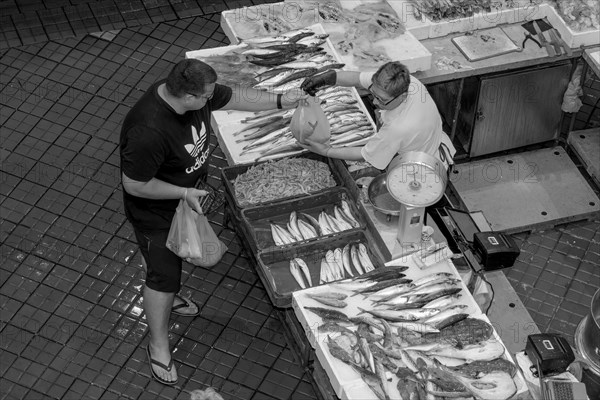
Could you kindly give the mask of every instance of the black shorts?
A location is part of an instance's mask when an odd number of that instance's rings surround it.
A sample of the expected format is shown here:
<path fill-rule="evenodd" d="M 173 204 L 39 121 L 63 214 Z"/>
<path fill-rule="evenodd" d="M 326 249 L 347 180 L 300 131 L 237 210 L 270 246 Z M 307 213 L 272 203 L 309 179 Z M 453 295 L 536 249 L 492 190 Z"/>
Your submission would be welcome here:
<path fill-rule="evenodd" d="M 182 259 L 166 247 L 166 242 L 169 231 L 165 230 L 148 232 L 139 230 L 134 228 L 137 241 L 147 266 L 145 283 L 148 288 L 161 292 L 170 293 L 177 293 L 180 289 L 181 285 L 182 263 Z"/>

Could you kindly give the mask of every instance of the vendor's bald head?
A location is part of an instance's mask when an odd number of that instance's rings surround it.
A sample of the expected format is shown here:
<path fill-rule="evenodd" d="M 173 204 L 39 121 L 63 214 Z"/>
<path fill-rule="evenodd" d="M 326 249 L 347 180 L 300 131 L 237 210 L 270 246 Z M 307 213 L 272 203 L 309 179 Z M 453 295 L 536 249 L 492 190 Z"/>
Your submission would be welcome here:
<path fill-rule="evenodd" d="M 182 97 L 188 94 L 202 94 L 206 92 L 206 87 L 217 82 L 217 73 L 211 66 L 197 59 L 186 59 L 177 63 L 171 71 L 166 80 L 166 87 L 170 94 L 177 97 Z"/>
<path fill-rule="evenodd" d="M 388 62 L 380 67 L 372 77 L 372 83 L 384 90 L 392 97 L 396 97 L 408 91 L 410 83 L 410 76 L 408 68 L 403 64 L 399 62 Z"/>

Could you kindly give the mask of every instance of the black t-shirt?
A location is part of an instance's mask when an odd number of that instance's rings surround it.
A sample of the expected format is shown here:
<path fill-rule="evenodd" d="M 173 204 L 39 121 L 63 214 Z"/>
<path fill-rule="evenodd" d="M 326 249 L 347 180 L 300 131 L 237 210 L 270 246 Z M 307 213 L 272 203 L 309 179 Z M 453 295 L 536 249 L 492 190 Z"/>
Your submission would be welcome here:
<path fill-rule="evenodd" d="M 133 180 L 146 182 L 154 178 L 182 187 L 193 187 L 201 176 L 206 176 L 208 164 L 211 112 L 221 108 L 229 102 L 233 92 L 229 87 L 216 84 L 213 96 L 201 110 L 178 114 L 158 95 L 157 88 L 165 81 L 161 81 L 154 84 L 142 97 L 126 115 L 121 131 L 120 149 L 121 172 Z M 152 230 L 169 229 L 179 200 L 156 200 L 136 197 L 123 190 L 125 211 L 127 217 L 134 227 L 141 230 Z"/>

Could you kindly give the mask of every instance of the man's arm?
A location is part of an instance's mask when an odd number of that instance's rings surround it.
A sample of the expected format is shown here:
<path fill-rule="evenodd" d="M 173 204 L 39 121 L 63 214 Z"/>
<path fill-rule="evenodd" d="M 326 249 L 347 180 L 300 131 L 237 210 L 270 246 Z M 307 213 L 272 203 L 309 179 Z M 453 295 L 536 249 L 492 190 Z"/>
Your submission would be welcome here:
<path fill-rule="evenodd" d="M 297 105 L 298 101 L 308 96 L 301 90 L 291 90 L 281 95 L 251 88 L 236 86 L 232 88 L 232 95 L 230 101 L 219 110 L 253 111 L 263 111 L 275 109 L 279 106 L 283 109 L 293 108 Z M 278 96 L 280 103 L 278 105 Z"/>
<path fill-rule="evenodd" d="M 305 143 L 299 143 L 300 146 L 313 152 L 324 156 L 346 160 L 351 161 L 363 161 L 364 159 L 361 153 L 363 146 L 349 147 L 335 147 L 335 148 L 328 144 L 320 143 L 312 141 L 308 138 Z"/>
<path fill-rule="evenodd" d="M 352 71 L 345 71 L 337 70 L 336 73 L 336 86 L 351 87 L 362 87 L 359 77 L 360 77 L 360 72 Z"/>
<path fill-rule="evenodd" d="M 188 188 L 177 186 L 155 178 L 153 178 L 146 182 L 137 181 L 128 177 L 122 172 L 122 181 L 124 189 L 128 194 L 138 197 L 149 199 L 161 200 L 176 199 L 185 199 L 192 208 L 199 213 L 203 213 L 199 203 L 199 198 L 208 194 L 208 192 L 194 188 Z"/>

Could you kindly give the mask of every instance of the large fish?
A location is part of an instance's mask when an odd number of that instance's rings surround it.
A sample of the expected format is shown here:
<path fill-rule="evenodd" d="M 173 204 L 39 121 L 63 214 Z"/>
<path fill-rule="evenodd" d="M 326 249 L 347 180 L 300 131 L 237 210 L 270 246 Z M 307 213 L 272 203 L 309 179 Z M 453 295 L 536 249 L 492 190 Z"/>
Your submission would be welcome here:
<path fill-rule="evenodd" d="M 442 344 L 437 348 L 427 352 L 431 356 L 439 356 L 465 360 L 465 362 L 482 361 L 489 361 L 498 358 L 504 353 L 505 349 L 500 341 L 493 339 L 484 342 L 465 346 L 459 349 L 453 346 L 446 344 Z"/>

